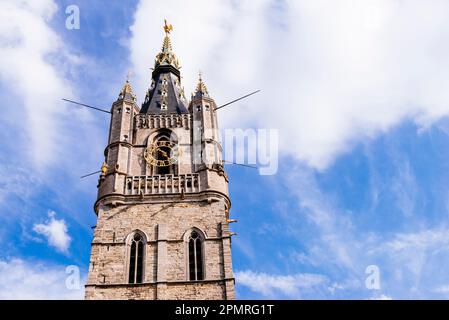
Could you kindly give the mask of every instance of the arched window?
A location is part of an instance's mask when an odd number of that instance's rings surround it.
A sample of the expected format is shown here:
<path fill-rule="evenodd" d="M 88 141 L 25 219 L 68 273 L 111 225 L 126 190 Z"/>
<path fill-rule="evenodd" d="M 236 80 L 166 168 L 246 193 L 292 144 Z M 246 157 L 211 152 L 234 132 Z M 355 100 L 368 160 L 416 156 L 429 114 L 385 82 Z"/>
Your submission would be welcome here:
<path fill-rule="evenodd" d="M 201 236 L 197 231 L 193 230 L 190 234 L 188 241 L 188 248 L 189 280 L 193 281 L 196 280 L 204 280 L 203 259 L 203 240 Z"/>
<path fill-rule="evenodd" d="M 129 264 L 129 277 L 128 281 L 130 284 L 139 283 L 143 283 L 144 269 L 145 239 L 141 233 L 137 232 L 132 236 L 130 243 Z"/>

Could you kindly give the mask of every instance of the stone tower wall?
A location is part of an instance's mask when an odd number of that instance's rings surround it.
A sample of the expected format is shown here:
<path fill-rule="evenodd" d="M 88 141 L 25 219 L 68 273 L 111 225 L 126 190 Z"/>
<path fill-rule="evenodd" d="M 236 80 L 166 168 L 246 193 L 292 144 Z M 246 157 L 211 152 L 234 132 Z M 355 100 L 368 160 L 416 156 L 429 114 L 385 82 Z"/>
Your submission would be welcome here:
<path fill-rule="evenodd" d="M 174 198 L 172 203 L 163 203 L 133 204 L 100 210 L 93 241 L 88 283 L 86 287 L 86 298 L 97 299 L 120 299 L 125 297 L 131 299 L 231 299 L 235 298 L 232 275 L 232 264 L 230 252 L 230 235 L 227 228 L 225 203 L 221 201 L 180 201 Z M 142 285 L 127 286 L 128 236 L 137 230 L 142 231 L 146 236 L 144 273 L 145 277 Z M 200 230 L 205 235 L 204 248 L 204 280 L 192 282 L 188 280 L 187 242 L 184 235 L 193 228 Z"/>

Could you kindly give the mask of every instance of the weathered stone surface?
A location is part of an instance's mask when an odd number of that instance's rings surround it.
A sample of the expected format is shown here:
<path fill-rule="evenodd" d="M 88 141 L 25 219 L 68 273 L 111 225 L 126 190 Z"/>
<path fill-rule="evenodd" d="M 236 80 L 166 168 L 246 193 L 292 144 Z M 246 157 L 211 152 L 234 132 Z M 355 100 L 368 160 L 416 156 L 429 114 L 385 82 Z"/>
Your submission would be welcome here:
<path fill-rule="evenodd" d="M 163 296 L 167 299 L 208 299 L 222 299 L 228 297 L 225 292 L 223 279 L 232 277 L 232 272 L 230 258 L 230 250 L 229 233 L 222 231 L 221 225 L 226 224 L 226 216 L 224 202 L 214 202 L 210 204 L 203 202 L 189 202 L 191 203 L 161 204 L 137 204 L 120 206 L 102 211 L 99 215 L 92 245 L 92 250 L 88 284 L 86 291 L 86 298 L 129 298 L 136 299 L 143 298 L 148 299 L 156 295 Z M 147 286 L 141 284 L 124 286 L 127 282 L 127 252 L 130 248 L 126 238 L 136 230 L 140 230 L 146 235 L 147 239 L 145 250 L 144 282 Z M 205 237 L 204 246 L 204 270 L 205 278 L 204 282 L 176 284 L 170 282 L 188 282 L 188 251 L 185 233 L 195 227 L 204 232 Z M 167 282 L 166 293 L 157 293 L 156 283 L 160 281 Z M 158 233 L 162 225 L 166 232 L 162 238 Z M 164 252 L 160 251 L 161 244 L 165 244 Z M 163 264 L 164 270 L 157 269 Z M 158 273 L 163 273 L 162 278 L 158 277 Z"/>
<path fill-rule="evenodd" d="M 158 299 L 163 300 L 221 300 L 232 297 L 230 295 L 226 296 L 226 289 L 224 283 L 194 282 L 196 283 L 169 283 L 160 285 L 152 284 L 147 284 L 131 286 L 123 286 L 105 285 L 93 287 L 89 286 L 86 287 L 86 299 L 108 299 L 112 300 L 125 299 L 139 299 L 154 300 Z"/>

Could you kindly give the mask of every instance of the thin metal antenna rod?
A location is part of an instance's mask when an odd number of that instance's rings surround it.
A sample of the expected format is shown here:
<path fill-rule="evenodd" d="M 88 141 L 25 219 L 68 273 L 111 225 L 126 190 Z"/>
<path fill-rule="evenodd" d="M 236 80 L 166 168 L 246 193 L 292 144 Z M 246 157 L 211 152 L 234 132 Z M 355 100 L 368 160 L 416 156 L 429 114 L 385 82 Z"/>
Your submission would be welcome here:
<path fill-rule="evenodd" d="M 229 161 L 224 160 L 222 161 L 228 164 L 230 164 L 246 167 L 255 169 L 259 169 L 255 166 L 248 165 L 244 164 L 241 164 Z"/>
<path fill-rule="evenodd" d="M 110 113 L 112 112 L 102 109 L 98 108 L 88 105 L 84 104 L 74 101 L 68 99 L 64 99 L 64 98 L 61 100 L 68 102 L 82 106 L 99 111 L 107 113 L 111 114 Z"/>
<path fill-rule="evenodd" d="M 251 93 L 234 100 L 229 102 L 214 109 L 215 110 L 217 110 L 229 105 L 243 99 L 252 95 L 261 91 L 262 90 L 257 90 Z"/>
<path fill-rule="evenodd" d="M 98 171 L 84 175 L 80 177 L 82 179 L 89 176 L 102 172 L 102 170 L 100 170 Z"/>

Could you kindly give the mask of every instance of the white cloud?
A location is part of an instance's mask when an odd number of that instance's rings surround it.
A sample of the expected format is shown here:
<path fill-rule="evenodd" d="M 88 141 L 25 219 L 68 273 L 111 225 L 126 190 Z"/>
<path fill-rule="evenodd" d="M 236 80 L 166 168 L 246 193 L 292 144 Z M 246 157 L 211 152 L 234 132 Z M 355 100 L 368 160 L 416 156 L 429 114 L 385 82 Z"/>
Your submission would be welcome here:
<path fill-rule="evenodd" d="M 381 295 L 377 295 L 371 298 L 371 300 L 392 300 L 394 299 L 390 296 L 383 294 L 379 294 Z"/>
<path fill-rule="evenodd" d="M 445 294 L 449 294 L 449 285 L 444 285 L 440 286 L 438 288 L 434 289 L 435 292 Z"/>
<path fill-rule="evenodd" d="M 0 80 L 2 84 L 2 95 L 14 104 L 3 112 L 21 134 L 25 133 L 24 137 L 15 136 L 16 143 L 20 141 L 23 147 L 17 152 L 31 160 L 28 165 L 39 168 L 52 163 L 64 155 L 64 149 L 68 144 L 67 130 L 70 126 L 69 117 L 71 122 L 82 112 L 76 111 L 68 114 L 61 100 L 62 97 L 72 98 L 73 94 L 72 89 L 66 78 L 65 72 L 72 66 L 80 63 L 79 59 L 72 55 L 64 42 L 50 24 L 58 8 L 53 0 L 23 1 L 7 0 L 0 2 L 0 50 L 2 54 L 0 61 Z"/>
<path fill-rule="evenodd" d="M 2 161 L 2 165 L 0 167 L 0 176 L 8 178 L 0 180 L 0 204 L 7 201 L 10 195 L 15 194 L 20 195 L 21 199 L 26 199 L 29 195 L 28 189 L 24 188 L 27 184 L 32 184 L 34 185 L 38 183 L 34 177 L 29 176 L 24 168 L 8 164 L 4 159 L 0 158 L 0 161 Z"/>
<path fill-rule="evenodd" d="M 415 251 L 419 249 L 426 249 L 432 247 L 446 248 L 449 249 L 449 230 L 446 228 L 442 228 L 440 229 L 427 229 L 413 233 L 400 233 L 395 235 L 394 239 L 386 243 L 385 242 L 385 246 L 390 249 L 394 252 L 398 252 L 410 249 Z"/>
<path fill-rule="evenodd" d="M 253 291 L 261 294 L 265 296 L 276 296 L 279 292 L 290 298 L 301 298 L 303 291 L 317 287 L 327 286 L 327 278 L 321 275 L 304 273 L 306 274 L 284 275 L 271 275 L 264 273 L 254 272 L 250 270 L 246 270 L 244 271 L 239 271 L 235 272 L 235 275 L 238 285 L 242 285 L 249 288 Z"/>
<path fill-rule="evenodd" d="M 0 260 L 0 299 L 83 299 L 84 293 L 84 289 L 82 285 L 83 279 L 80 279 L 80 285 L 78 288 L 74 287 L 67 287 L 66 282 L 70 274 L 66 273 L 66 268 L 63 266 L 47 266 L 41 263 L 37 263 L 32 261 L 25 261 L 21 259 L 13 258 L 9 260 Z"/>
<path fill-rule="evenodd" d="M 325 168 L 334 158 L 352 147 L 355 143 L 384 131 L 406 118 L 411 118 L 425 126 L 449 112 L 448 72 L 449 34 L 444 26 L 449 18 L 449 3 L 442 1 L 423 2 L 418 0 L 340 1 L 319 0 L 315 1 L 257 1 L 221 2 L 201 1 L 189 2 L 172 0 L 162 3 L 154 1 L 140 1 L 135 17 L 130 44 L 132 62 L 134 66 L 136 91 L 141 101 L 148 85 L 155 54 L 159 49 L 163 35 L 161 25 L 165 17 L 174 25 L 173 40 L 174 49 L 183 64 L 182 73 L 187 92 L 193 90 L 198 68 L 202 69 L 211 94 L 221 103 L 255 89 L 263 89 L 262 93 L 220 111 L 221 125 L 228 127 L 244 127 L 249 124 L 265 127 L 281 128 L 281 150 L 298 158 L 317 168 Z"/>
<path fill-rule="evenodd" d="M 437 298 L 446 297 L 445 287 L 440 285 L 449 281 L 447 273 L 441 267 L 449 262 L 449 231 L 445 220 L 441 220 L 438 225 L 418 223 L 422 217 L 417 217 L 415 212 L 410 216 L 399 216 L 408 223 L 402 232 L 395 229 L 385 233 L 385 226 L 371 226 L 374 217 L 370 213 L 362 212 L 353 213 L 345 211 L 336 200 L 331 192 L 321 191 L 316 181 L 313 171 L 296 165 L 285 180 L 285 184 L 297 198 L 299 211 L 290 210 L 290 214 L 283 216 L 287 225 L 297 229 L 299 243 L 304 247 L 302 252 L 290 252 L 290 259 L 306 267 L 325 268 L 325 273 L 329 280 L 347 283 L 341 292 L 355 291 L 357 297 L 378 299 L 391 297 L 406 298 Z M 364 286 L 367 275 L 365 271 L 366 267 L 372 264 L 379 266 L 381 292 L 373 293 Z M 413 175 L 410 170 L 397 167 L 398 174 L 408 176 Z M 408 183 L 409 179 L 404 177 L 403 183 Z M 311 234 L 306 233 L 301 227 L 306 228 Z"/>
<path fill-rule="evenodd" d="M 14 201 L 9 201 L 11 211 L 20 212 L 21 217 L 33 216 L 37 211 L 26 210 L 29 203 L 29 198 L 42 191 L 42 186 L 48 192 L 58 196 L 60 203 L 68 203 L 67 199 L 72 197 L 71 191 L 89 193 L 93 190 L 80 183 L 79 176 L 94 169 L 101 164 L 99 157 L 107 133 L 99 134 L 100 130 L 104 130 L 107 119 L 102 116 L 98 119 L 103 122 L 95 123 L 93 113 L 86 109 L 77 108 L 61 101 L 61 97 L 77 100 L 76 94 L 86 88 L 86 77 L 90 79 L 92 73 L 102 74 L 102 64 L 99 68 L 88 55 L 77 56 L 80 48 L 73 48 L 69 40 L 74 39 L 69 36 L 63 38 L 65 23 L 64 19 L 54 18 L 59 14 L 65 15 L 65 7 L 57 7 L 55 0 L 38 0 L 34 1 L 14 0 L 0 1 L 0 98 L 4 103 L 0 120 L 2 143 L 0 150 L 1 169 L 3 180 L 0 184 L 0 202 L 13 197 L 23 200 L 27 205 L 18 207 Z M 10 219 L 11 213 L 1 212 L 2 219 Z M 74 35 L 82 29 L 70 31 Z M 80 73 L 84 82 L 80 81 Z"/>
<path fill-rule="evenodd" d="M 358 250 L 357 243 L 354 238 L 352 221 L 347 215 L 337 209 L 338 205 L 333 200 L 330 196 L 322 192 L 317 184 L 312 170 L 299 166 L 292 167 L 292 173 L 287 176 L 284 182 L 292 191 L 293 195 L 298 198 L 298 206 L 304 214 L 304 216 L 291 216 L 286 218 L 296 220 L 299 218 L 304 218 L 311 223 L 316 229 L 318 233 L 313 233 L 321 238 L 323 246 L 317 251 L 315 250 L 311 251 L 321 257 L 324 248 L 327 259 L 344 267 L 353 272 L 357 272 L 358 260 L 355 256 Z M 307 259 L 318 264 L 317 258 L 305 255 L 300 259 Z"/>
<path fill-rule="evenodd" d="M 71 239 L 68 233 L 68 228 L 65 221 L 63 219 L 59 220 L 55 218 L 55 214 L 52 210 L 49 213 L 49 219 L 45 223 L 37 224 L 33 225 L 33 230 L 37 233 L 42 235 L 46 237 L 48 244 L 56 249 L 61 252 L 66 253 L 70 245 Z"/>
<path fill-rule="evenodd" d="M 392 189 L 393 192 L 396 197 L 397 205 L 398 207 L 405 216 L 410 217 L 413 213 L 415 208 L 415 204 L 418 193 L 418 189 L 415 177 L 413 173 L 408 160 L 404 160 L 398 168 L 398 172 L 397 177 L 393 178 Z"/>
<path fill-rule="evenodd" d="M 419 280 L 421 277 L 432 274 L 437 276 L 438 264 L 449 259 L 449 229 L 442 227 L 437 228 L 424 228 L 415 232 L 402 233 L 398 233 L 393 236 L 391 240 L 386 241 L 371 249 L 372 253 L 380 255 L 387 255 L 394 265 L 401 266 L 401 270 L 406 270 L 412 273 L 414 280 Z"/>

